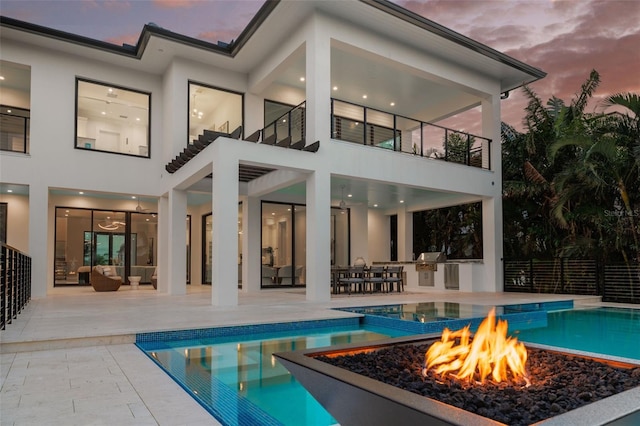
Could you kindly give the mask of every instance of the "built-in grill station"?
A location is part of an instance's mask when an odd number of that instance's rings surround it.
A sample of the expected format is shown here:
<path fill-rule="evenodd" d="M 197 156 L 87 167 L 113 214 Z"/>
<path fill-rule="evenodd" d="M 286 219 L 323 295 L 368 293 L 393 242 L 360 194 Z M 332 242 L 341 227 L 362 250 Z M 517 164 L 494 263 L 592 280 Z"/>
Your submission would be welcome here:
<path fill-rule="evenodd" d="M 446 262 L 447 258 L 445 252 L 425 252 L 420 254 L 420 255 L 416 261 L 416 271 L 418 274 L 418 286 L 427 286 L 432 287 L 435 285 L 434 276 L 434 271 L 437 271 L 437 264 Z"/>

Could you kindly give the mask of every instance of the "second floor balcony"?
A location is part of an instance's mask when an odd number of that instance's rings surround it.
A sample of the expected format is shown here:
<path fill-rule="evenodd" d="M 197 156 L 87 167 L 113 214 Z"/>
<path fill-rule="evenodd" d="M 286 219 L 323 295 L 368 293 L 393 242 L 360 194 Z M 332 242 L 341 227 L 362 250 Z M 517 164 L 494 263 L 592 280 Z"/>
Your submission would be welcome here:
<path fill-rule="evenodd" d="M 363 145 L 426 158 L 450 162 L 490 170 L 491 168 L 490 159 L 491 139 L 457 130 L 360 105 L 336 99 L 331 99 L 331 138 Z M 302 102 L 272 122 L 266 125 L 263 132 L 263 139 L 271 138 L 276 142 L 289 138 L 292 143 L 304 139 L 306 103 Z"/>

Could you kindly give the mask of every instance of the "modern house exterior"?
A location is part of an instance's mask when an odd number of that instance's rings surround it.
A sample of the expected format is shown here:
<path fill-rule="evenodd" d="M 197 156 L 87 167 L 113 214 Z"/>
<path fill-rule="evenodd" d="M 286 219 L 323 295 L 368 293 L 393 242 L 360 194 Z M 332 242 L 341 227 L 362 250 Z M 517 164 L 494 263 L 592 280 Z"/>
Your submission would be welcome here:
<path fill-rule="evenodd" d="M 258 292 L 276 288 L 303 288 L 309 301 L 327 301 L 331 296 L 331 266 L 351 264 L 359 256 L 367 262 L 413 261 L 413 212 L 473 202 L 482 203 L 483 259 L 461 272 L 462 290 L 492 292 L 502 289 L 502 242 L 500 101 L 510 90 L 544 77 L 545 73 L 384 0 L 348 1 L 267 1 L 235 42 L 214 44 L 178 34 L 151 24 L 145 26 L 136 45 L 118 46 L 4 17 L 0 23 L 0 109 L 3 129 L 0 144 L 0 199 L 6 216 L 6 243 L 32 256 L 32 296 L 45 298 L 54 287 L 88 284 L 88 271 L 95 265 L 108 265 L 124 278 L 139 276 L 143 284 L 157 276 L 157 291 L 171 295 L 185 294 L 187 284 L 212 284 L 212 305 L 237 305 L 239 292 Z M 479 108 L 476 130 L 466 132 L 440 125 L 443 119 Z"/>

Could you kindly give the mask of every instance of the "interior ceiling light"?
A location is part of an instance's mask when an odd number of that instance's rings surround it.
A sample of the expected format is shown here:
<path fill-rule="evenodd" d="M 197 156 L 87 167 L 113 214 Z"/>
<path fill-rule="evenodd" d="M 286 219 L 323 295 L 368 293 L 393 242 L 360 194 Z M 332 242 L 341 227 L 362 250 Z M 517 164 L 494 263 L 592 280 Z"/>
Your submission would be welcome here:
<path fill-rule="evenodd" d="M 365 94 L 361 97 L 364 99 L 367 99 L 368 96 Z"/>
<path fill-rule="evenodd" d="M 378 204 L 374 204 L 373 207 L 378 207 Z"/>
<path fill-rule="evenodd" d="M 336 87 L 335 85 L 333 88 L 334 91 L 337 91 L 338 89 L 337 85 Z"/>
<path fill-rule="evenodd" d="M 124 222 L 116 221 L 110 222 L 104 221 L 98 223 L 98 227 L 104 230 L 113 231 L 117 230 L 120 226 L 124 226 L 127 224 Z"/>
<path fill-rule="evenodd" d="M 14 191 L 10 189 L 7 190 L 8 193 L 12 193 Z"/>
<path fill-rule="evenodd" d="M 4 76 L 0 76 L 0 80 L 5 80 L 5 77 Z"/>
<path fill-rule="evenodd" d="M 391 102 L 390 105 L 391 106 L 395 106 L 395 102 Z"/>
<path fill-rule="evenodd" d="M 300 77 L 300 81 L 303 82 L 305 81 L 305 77 Z"/>

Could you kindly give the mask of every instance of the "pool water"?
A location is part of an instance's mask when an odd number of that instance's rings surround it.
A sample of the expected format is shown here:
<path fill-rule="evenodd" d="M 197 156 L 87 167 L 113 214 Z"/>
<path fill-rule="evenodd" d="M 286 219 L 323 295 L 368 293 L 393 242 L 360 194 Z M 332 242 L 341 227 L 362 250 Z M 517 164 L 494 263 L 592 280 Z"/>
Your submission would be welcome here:
<path fill-rule="evenodd" d="M 235 336 L 137 344 L 187 391 L 223 424 L 232 425 L 278 424 L 291 425 L 312 425 L 323 426 L 337 424 L 336 420 L 314 399 L 271 354 L 291 351 L 350 343 L 360 343 L 403 335 L 407 333 L 371 327 L 346 326 L 333 328 L 270 333 L 243 337 Z"/>
<path fill-rule="evenodd" d="M 595 308 L 591 309 L 578 309 L 547 312 L 547 326 L 520 330 L 515 329 L 509 332 L 525 342 L 530 342 L 571 349 L 640 360 L 640 310 L 636 309 L 616 308 Z"/>

